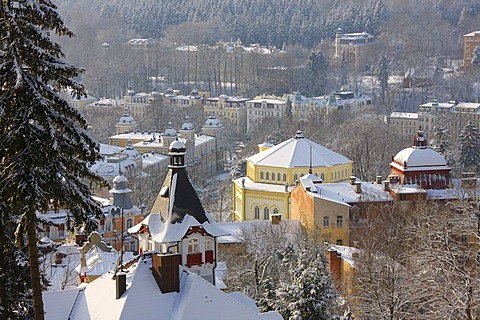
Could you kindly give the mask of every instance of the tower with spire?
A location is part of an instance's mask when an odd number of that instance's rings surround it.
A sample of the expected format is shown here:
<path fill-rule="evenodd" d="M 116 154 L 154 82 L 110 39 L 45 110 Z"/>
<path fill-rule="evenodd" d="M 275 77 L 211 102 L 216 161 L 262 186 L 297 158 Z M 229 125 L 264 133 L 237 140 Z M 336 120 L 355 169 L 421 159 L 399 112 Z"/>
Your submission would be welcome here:
<path fill-rule="evenodd" d="M 169 145 L 170 164 L 168 172 L 150 213 L 142 222 L 129 229 L 128 233 L 138 234 L 141 252 L 156 250 L 162 253 L 178 253 L 181 257 L 181 265 L 214 284 L 217 255 L 217 237 L 227 234 L 224 231 L 214 225 L 212 217 L 205 211 L 195 190 L 190 181 L 186 170 L 185 159 L 186 146 L 183 142 L 176 140 Z"/>

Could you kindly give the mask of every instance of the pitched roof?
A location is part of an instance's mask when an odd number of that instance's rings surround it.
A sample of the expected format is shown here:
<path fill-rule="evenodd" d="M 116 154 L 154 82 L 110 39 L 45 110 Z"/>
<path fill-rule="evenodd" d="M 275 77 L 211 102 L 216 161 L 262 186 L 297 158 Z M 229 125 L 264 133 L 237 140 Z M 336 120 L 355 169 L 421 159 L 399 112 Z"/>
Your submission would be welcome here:
<path fill-rule="evenodd" d="M 288 168 L 304 167 L 307 168 L 310 166 L 310 147 L 312 153 L 311 157 L 312 163 L 312 167 L 329 167 L 337 165 L 351 163 L 351 160 L 331 150 L 304 137 L 301 131 L 297 131 L 296 136 L 264 151 L 250 157 L 246 159 L 256 165 L 265 166 Z"/>
<path fill-rule="evenodd" d="M 281 315 L 276 312 L 261 313 L 247 298 L 240 294 L 229 295 L 223 292 L 196 274 L 188 271 L 181 267 L 180 286 L 180 292 L 162 293 L 156 284 L 151 269 L 151 258 L 142 258 L 139 262 L 132 265 L 127 271 L 127 290 L 119 299 L 115 299 L 115 283 L 110 272 L 92 282 L 85 289 L 76 289 L 69 291 L 43 292 L 47 320 L 60 319 L 160 319 L 199 319 L 200 314 L 202 319 L 254 319 L 273 320 L 282 319 Z"/>

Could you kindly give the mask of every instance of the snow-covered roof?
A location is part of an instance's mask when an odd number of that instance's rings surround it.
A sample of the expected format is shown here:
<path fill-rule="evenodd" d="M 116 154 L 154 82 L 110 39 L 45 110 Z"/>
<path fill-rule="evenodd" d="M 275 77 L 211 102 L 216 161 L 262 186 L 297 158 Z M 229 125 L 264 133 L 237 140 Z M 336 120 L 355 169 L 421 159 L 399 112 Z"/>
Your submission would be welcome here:
<path fill-rule="evenodd" d="M 247 103 L 249 103 L 251 105 L 253 103 L 263 103 L 272 104 L 285 105 L 286 103 L 286 101 L 275 99 L 270 99 L 266 98 L 268 99 L 256 99 L 248 100 Z"/>
<path fill-rule="evenodd" d="M 162 162 L 168 162 L 169 157 L 165 155 L 157 153 L 150 152 L 142 155 L 142 168 L 147 168 L 150 166 L 161 163 Z"/>
<path fill-rule="evenodd" d="M 122 147 L 120 147 L 107 144 L 100 143 L 100 154 L 104 156 L 108 156 L 116 154 L 121 152 L 125 149 Z"/>
<path fill-rule="evenodd" d="M 276 320 L 282 319 L 279 313 L 275 312 L 260 313 L 259 309 L 254 309 L 251 301 L 237 294 L 230 295 L 223 292 L 198 275 L 180 267 L 180 292 L 162 293 L 159 288 L 152 274 L 151 267 L 151 259 L 143 258 L 126 270 L 127 288 L 125 292 L 120 298 L 116 299 L 116 283 L 110 272 L 97 279 L 84 288 L 59 292 L 43 292 L 47 320 L 60 319 L 100 319 L 104 320 L 117 319 L 170 319 L 174 320 L 189 319 L 198 319 L 200 314 L 203 319 L 233 320 L 238 319 L 263 319 Z"/>
<path fill-rule="evenodd" d="M 403 170 L 416 170 L 425 169 L 432 170 L 432 168 L 437 167 L 434 169 L 449 169 L 446 159 L 439 153 L 428 147 L 424 148 L 413 147 L 409 147 L 402 150 L 394 157 L 394 162 L 391 163 L 391 165 L 395 165 Z M 398 163 L 404 164 L 403 166 L 399 166 Z"/>
<path fill-rule="evenodd" d="M 383 190 L 383 184 L 380 184 L 368 182 L 361 182 L 361 192 L 359 193 L 355 192 L 355 186 L 346 181 L 335 183 L 322 183 L 312 184 L 310 179 L 299 179 L 304 188 L 310 186 L 310 191 L 313 196 L 338 203 L 343 205 L 361 202 L 378 202 L 393 201 L 393 198 L 389 192 Z"/>
<path fill-rule="evenodd" d="M 400 118 L 405 119 L 414 120 L 418 119 L 418 113 L 414 113 L 400 112 L 392 112 L 390 116 L 390 118 Z"/>
<path fill-rule="evenodd" d="M 352 266 L 356 265 L 355 264 L 354 257 L 355 254 L 359 254 L 361 251 L 360 249 L 348 246 L 332 245 L 330 248 L 341 254 L 341 258 L 345 261 Z"/>
<path fill-rule="evenodd" d="M 329 167 L 337 165 L 352 163 L 351 160 L 304 137 L 301 131 L 297 131 L 296 136 L 264 151 L 250 157 L 247 160 L 258 166 L 266 166 L 288 168 L 299 168 L 303 167 L 308 168 L 310 165 L 310 148 L 312 153 L 312 167 Z"/>
<path fill-rule="evenodd" d="M 475 31 L 464 35 L 465 38 L 465 36 L 469 37 L 478 36 L 480 35 L 480 31 Z"/>
<path fill-rule="evenodd" d="M 251 220 L 253 221 L 231 222 L 220 222 L 216 223 L 216 227 L 217 226 L 229 234 L 218 238 L 217 242 L 222 244 L 235 243 L 240 243 L 244 241 L 243 236 L 246 233 L 255 228 L 261 228 L 269 226 L 274 226 L 270 221 L 266 220 Z M 297 235 L 301 233 L 301 224 L 300 220 L 296 219 L 287 219 L 280 221 L 280 226 L 287 232 L 286 236 L 290 239 L 294 240 Z"/>
<path fill-rule="evenodd" d="M 242 177 L 234 180 L 232 181 L 239 186 L 241 186 L 247 190 L 251 190 L 264 191 L 271 192 L 286 193 L 290 192 L 293 188 L 293 186 L 288 186 L 287 190 L 286 190 L 284 185 L 280 185 L 267 183 L 260 183 L 252 181 L 250 178 L 246 177 Z"/>
<path fill-rule="evenodd" d="M 213 126 L 217 127 L 222 125 L 220 121 L 214 116 L 216 115 L 210 115 L 206 121 L 205 124 L 205 126 Z"/>

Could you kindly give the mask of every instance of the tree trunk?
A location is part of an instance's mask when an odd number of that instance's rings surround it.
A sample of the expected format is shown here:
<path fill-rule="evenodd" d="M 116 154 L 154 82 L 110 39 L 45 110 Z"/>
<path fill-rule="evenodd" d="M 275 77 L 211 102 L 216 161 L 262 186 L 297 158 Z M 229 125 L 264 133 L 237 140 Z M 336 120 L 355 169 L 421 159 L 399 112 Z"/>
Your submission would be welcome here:
<path fill-rule="evenodd" d="M 44 320 L 44 313 L 42 297 L 42 292 L 40 280 L 39 263 L 38 259 L 37 242 L 36 228 L 35 219 L 35 212 L 30 212 L 26 214 L 28 215 L 26 227 L 28 242 L 28 246 L 30 266 L 30 271 L 31 283 L 33 295 L 33 301 L 35 320 Z"/>

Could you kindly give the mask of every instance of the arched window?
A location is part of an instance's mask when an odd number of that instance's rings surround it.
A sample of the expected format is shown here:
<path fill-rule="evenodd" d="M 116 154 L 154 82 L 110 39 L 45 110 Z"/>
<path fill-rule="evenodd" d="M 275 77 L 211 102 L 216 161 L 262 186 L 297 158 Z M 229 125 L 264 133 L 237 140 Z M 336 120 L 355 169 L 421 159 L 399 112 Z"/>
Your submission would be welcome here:
<path fill-rule="evenodd" d="M 256 205 L 254 209 L 255 217 L 254 215 L 255 219 L 260 219 L 260 208 L 257 206 Z"/>
<path fill-rule="evenodd" d="M 273 214 L 278 214 L 279 213 L 278 208 L 274 208 L 273 210 Z"/>
<path fill-rule="evenodd" d="M 294 181 L 297 181 L 298 179 L 298 175 L 296 174 L 294 174 Z"/>
<path fill-rule="evenodd" d="M 284 172 L 283 177 L 283 182 L 286 182 L 287 178 L 287 176 Z"/>
<path fill-rule="evenodd" d="M 268 172 L 266 172 L 266 180 L 269 180 L 270 178 L 270 173 Z"/>
<path fill-rule="evenodd" d="M 270 208 L 266 207 L 264 209 L 264 215 L 263 219 L 265 220 L 269 220 L 269 209 Z"/>
<path fill-rule="evenodd" d="M 199 248 L 198 239 L 194 238 L 189 240 L 188 241 L 188 253 L 194 253 L 199 252 Z"/>
<path fill-rule="evenodd" d="M 322 180 L 325 180 L 325 176 L 324 173 L 321 173 L 321 176 L 320 176 Z"/>
<path fill-rule="evenodd" d="M 272 172 L 272 176 L 271 174 L 272 178 L 272 181 L 275 181 L 275 173 Z"/>
<path fill-rule="evenodd" d="M 132 227 L 133 225 L 133 219 L 129 218 L 128 220 L 127 218 L 126 225 L 127 229 Z"/>
<path fill-rule="evenodd" d="M 281 175 L 279 172 L 277 175 L 277 180 L 280 181 L 281 181 Z M 285 177 L 286 179 L 286 176 Z"/>
<path fill-rule="evenodd" d="M 264 175 L 263 171 L 261 172 L 260 173 L 260 179 L 263 180 L 264 179 Z"/>

